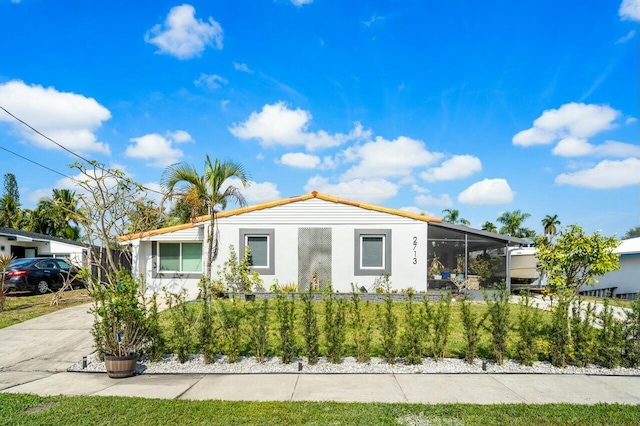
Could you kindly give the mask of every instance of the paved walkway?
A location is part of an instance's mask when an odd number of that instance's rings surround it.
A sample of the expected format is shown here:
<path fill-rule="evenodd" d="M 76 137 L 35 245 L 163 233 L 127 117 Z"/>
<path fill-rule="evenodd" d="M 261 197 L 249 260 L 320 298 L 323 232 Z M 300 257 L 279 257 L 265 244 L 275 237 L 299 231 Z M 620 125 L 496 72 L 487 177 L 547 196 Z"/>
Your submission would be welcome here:
<path fill-rule="evenodd" d="M 188 375 L 182 374 L 144 375 L 123 379 L 109 379 L 105 373 L 77 373 L 65 372 L 68 367 L 93 351 L 90 331 L 93 318 L 88 312 L 89 304 L 62 310 L 0 331 L 0 392 L 46 395 L 100 395 L 135 396 L 151 398 L 203 400 L 210 399 L 265 401 L 407 402 L 412 403 L 472 403 L 483 404 L 506 403 L 550 403 L 561 402 L 587 404 L 603 402 L 640 405 L 640 377 L 591 376 L 581 375 L 471 374 L 397 374 L 300 374 Z"/>

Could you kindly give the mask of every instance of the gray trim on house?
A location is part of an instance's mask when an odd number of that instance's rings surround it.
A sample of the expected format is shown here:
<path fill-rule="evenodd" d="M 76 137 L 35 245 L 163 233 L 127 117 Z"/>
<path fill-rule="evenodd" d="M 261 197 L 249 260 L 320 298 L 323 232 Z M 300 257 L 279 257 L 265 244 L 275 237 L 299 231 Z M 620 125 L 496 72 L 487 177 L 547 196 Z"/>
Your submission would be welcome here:
<path fill-rule="evenodd" d="M 378 276 L 392 273 L 392 250 L 392 229 L 355 229 L 354 234 L 354 275 L 359 276 Z M 384 268 L 363 268 L 360 266 L 361 250 L 360 240 L 362 235 L 384 235 Z"/>
<path fill-rule="evenodd" d="M 251 266 L 251 270 L 259 273 L 262 275 L 275 275 L 275 230 L 272 228 L 240 228 L 239 233 L 239 250 L 238 255 L 239 259 L 244 256 L 246 235 L 267 236 L 268 240 L 268 251 L 269 249 L 268 258 L 268 268 Z"/>

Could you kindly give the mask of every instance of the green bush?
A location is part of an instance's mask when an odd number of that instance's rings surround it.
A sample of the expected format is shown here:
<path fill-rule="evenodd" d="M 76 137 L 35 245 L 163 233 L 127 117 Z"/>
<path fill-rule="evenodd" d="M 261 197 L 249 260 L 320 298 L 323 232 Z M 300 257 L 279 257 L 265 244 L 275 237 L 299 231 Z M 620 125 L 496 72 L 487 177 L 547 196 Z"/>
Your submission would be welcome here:
<path fill-rule="evenodd" d="M 351 304 L 351 324 L 353 331 L 353 338 L 355 346 L 356 356 L 357 361 L 361 363 L 369 361 L 371 357 L 372 327 L 371 322 L 367 321 L 362 311 L 363 311 L 361 304 L 361 297 L 356 287 L 352 283 Z M 370 310 L 370 303 L 367 301 L 364 308 L 368 311 Z"/>
<path fill-rule="evenodd" d="M 583 310 L 583 300 L 577 299 L 572 306 L 572 312 L 570 321 L 571 327 L 572 357 L 577 367 L 583 367 L 594 362 L 597 354 L 598 343 L 597 338 L 597 331 L 594 327 L 594 322 L 596 317 L 595 310 L 595 305 L 588 302 Z"/>
<path fill-rule="evenodd" d="M 466 298 L 461 301 L 460 308 L 465 340 L 467 344 L 467 349 L 465 357 L 466 361 L 472 365 L 477 355 L 477 348 L 481 338 L 480 331 L 488 313 L 481 314 L 471 308 L 471 302 Z"/>
<path fill-rule="evenodd" d="M 509 330 L 509 315 L 510 311 L 509 298 L 509 292 L 503 287 L 494 291 L 491 298 L 485 292 L 484 297 L 488 307 L 489 326 L 487 328 L 491 336 L 491 345 L 493 354 L 498 365 L 501 365 L 508 349 L 507 346 Z"/>
<path fill-rule="evenodd" d="M 268 299 L 264 299 L 260 301 L 252 301 L 247 304 L 247 318 L 250 319 L 249 324 L 249 329 L 251 345 L 253 354 L 258 362 L 262 363 L 267 352 L 268 347 L 269 325 L 269 317 L 270 309 Z"/>
<path fill-rule="evenodd" d="M 415 304 L 415 295 L 413 289 L 409 288 L 407 292 L 408 301 L 405 305 L 404 326 L 400 339 L 401 356 L 403 356 L 406 364 L 413 365 L 422 363 L 422 356 L 424 343 L 423 338 L 424 335 L 422 318 L 420 314 L 420 306 Z"/>
<path fill-rule="evenodd" d="M 279 343 L 278 349 L 279 349 L 282 362 L 286 364 L 292 362 L 297 350 L 295 342 L 295 303 L 292 295 L 277 291 L 275 300 L 278 329 Z"/>
<path fill-rule="evenodd" d="M 320 330 L 319 330 L 317 314 L 314 307 L 312 287 L 310 287 L 309 291 L 300 295 L 303 303 L 303 330 L 305 345 L 305 352 L 309 364 L 313 365 L 317 363 L 319 355 L 319 342 Z"/>
<path fill-rule="evenodd" d="M 346 333 L 346 301 L 342 298 L 337 298 L 333 290 L 324 295 L 323 299 L 325 316 L 324 327 L 327 351 L 327 355 L 331 363 L 339 363 L 343 355 Z"/>
<path fill-rule="evenodd" d="M 531 366 L 537 359 L 539 341 L 543 326 L 541 313 L 539 309 L 533 306 L 531 300 L 529 290 L 521 292 L 520 309 L 518 313 L 516 330 L 518 337 L 516 348 L 520 363 L 526 366 Z"/>
<path fill-rule="evenodd" d="M 424 305 L 427 318 L 432 330 L 430 341 L 430 345 L 433 358 L 437 361 L 444 358 L 447 342 L 449 337 L 451 320 L 451 303 L 452 297 L 450 292 L 441 292 L 440 299 L 436 302 L 435 307 L 425 299 Z"/>
<path fill-rule="evenodd" d="M 196 340 L 195 336 L 197 324 L 196 322 L 198 313 L 193 304 L 186 302 L 186 289 L 179 293 L 164 293 L 168 304 L 172 331 L 169 344 L 177 355 L 180 362 L 184 363 L 189 360 L 189 355 L 195 352 Z"/>

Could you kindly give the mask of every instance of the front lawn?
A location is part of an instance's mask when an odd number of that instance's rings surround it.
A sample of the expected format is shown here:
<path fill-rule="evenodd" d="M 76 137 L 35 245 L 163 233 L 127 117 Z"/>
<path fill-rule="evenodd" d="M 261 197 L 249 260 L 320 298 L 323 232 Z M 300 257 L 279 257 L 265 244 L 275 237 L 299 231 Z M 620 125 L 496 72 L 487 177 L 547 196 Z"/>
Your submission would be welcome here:
<path fill-rule="evenodd" d="M 369 403 L 297 402 L 243 402 L 168 400 L 116 397 L 44 397 L 20 394 L 0 394 L 0 424 L 13 425 L 156 425 L 160 424 L 173 425 L 382 425 L 578 425 L 622 425 L 637 426 L 640 422 L 640 411 L 637 406 L 610 404 L 580 405 L 565 404 L 529 405 L 522 404 L 482 405 L 447 404 L 440 405 Z"/>
<path fill-rule="evenodd" d="M 31 296 L 20 294 L 9 293 L 6 298 L 4 305 L 4 309 L 0 314 L 0 329 L 38 317 L 65 308 L 90 302 L 93 300 L 89 295 L 86 289 L 66 291 L 57 305 L 52 306 L 50 302 L 54 295 L 50 294 Z"/>

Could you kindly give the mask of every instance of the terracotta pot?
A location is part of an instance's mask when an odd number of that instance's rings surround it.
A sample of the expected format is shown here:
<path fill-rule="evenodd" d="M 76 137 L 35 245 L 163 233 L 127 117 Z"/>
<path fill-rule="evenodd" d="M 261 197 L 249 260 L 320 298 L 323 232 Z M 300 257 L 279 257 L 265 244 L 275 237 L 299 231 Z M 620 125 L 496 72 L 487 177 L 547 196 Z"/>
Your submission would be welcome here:
<path fill-rule="evenodd" d="M 124 378 L 133 376 L 138 357 L 135 353 L 134 355 L 122 356 L 105 355 L 105 365 L 109 378 Z"/>

